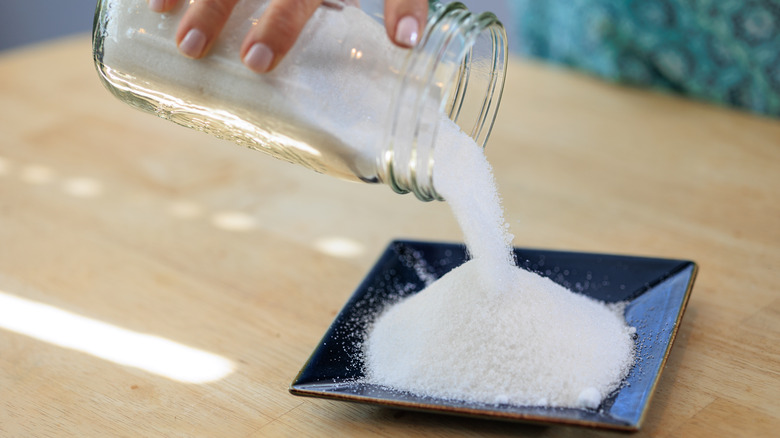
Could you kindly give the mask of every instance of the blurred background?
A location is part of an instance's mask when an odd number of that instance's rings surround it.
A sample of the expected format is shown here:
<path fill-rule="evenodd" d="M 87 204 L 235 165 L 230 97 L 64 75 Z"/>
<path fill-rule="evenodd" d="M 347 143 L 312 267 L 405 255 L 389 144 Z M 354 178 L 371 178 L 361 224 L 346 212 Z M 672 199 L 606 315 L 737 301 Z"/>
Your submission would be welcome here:
<path fill-rule="evenodd" d="M 0 4 L 0 50 L 5 50 L 16 47 L 35 43 L 67 35 L 90 32 L 97 0 L 3 0 Z"/>
<path fill-rule="evenodd" d="M 648 88 L 773 117 L 780 117 L 780 0 L 725 0 L 692 2 L 688 0 L 462 0 L 474 12 L 491 11 L 497 14 L 507 29 L 511 51 L 518 55 L 568 67 L 615 83 Z M 37 43 L 61 36 L 90 33 L 96 0 L 0 0 L 0 51 Z"/>

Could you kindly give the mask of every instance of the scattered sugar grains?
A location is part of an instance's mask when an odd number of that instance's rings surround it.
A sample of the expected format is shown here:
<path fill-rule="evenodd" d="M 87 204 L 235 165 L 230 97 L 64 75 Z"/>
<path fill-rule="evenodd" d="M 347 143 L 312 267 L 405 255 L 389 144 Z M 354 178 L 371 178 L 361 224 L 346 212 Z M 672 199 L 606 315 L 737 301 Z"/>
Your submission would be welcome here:
<path fill-rule="evenodd" d="M 548 279 L 516 267 L 511 254 L 511 237 L 506 227 L 490 167 L 480 148 L 466 135 L 458 132 L 454 124 L 443 122 L 436 151 L 435 186 L 448 202 L 464 233 L 471 260 L 450 272 L 420 292 L 386 309 L 373 324 L 364 343 L 364 365 L 368 382 L 431 397 L 495 404 L 534 405 L 597 408 L 603 398 L 619 386 L 633 363 L 634 348 L 633 329 L 626 325 L 620 306 L 610 306 L 570 291 Z M 465 184 L 462 175 L 469 175 Z"/>

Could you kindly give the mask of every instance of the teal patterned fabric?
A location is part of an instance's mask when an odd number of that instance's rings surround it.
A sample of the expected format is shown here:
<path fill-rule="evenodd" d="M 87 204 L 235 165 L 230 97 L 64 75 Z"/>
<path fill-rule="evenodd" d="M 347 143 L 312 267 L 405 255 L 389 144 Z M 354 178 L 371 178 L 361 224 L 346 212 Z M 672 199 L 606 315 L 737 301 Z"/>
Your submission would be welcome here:
<path fill-rule="evenodd" d="M 693 97 L 776 117 L 780 115 L 780 0 L 509 0 L 515 19 L 514 51 L 577 68 L 615 81 L 669 90 Z"/>

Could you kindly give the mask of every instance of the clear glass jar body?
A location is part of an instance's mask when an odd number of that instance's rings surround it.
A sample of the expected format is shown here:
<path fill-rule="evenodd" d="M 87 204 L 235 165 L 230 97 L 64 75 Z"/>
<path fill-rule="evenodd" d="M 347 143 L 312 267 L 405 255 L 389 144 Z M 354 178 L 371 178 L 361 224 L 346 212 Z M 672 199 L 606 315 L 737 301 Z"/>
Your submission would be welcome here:
<path fill-rule="evenodd" d="M 429 19 L 417 47 L 410 50 L 391 45 L 383 24 L 383 0 L 345 1 L 326 0 L 308 23 L 292 50 L 272 72 L 262 75 L 251 72 L 239 60 L 239 47 L 250 26 L 262 13 L 269 0 L 240 0 L 218 40 L 204 59 L 193 60 L 178 54 L 174 36 L 179 19 L 190 2 L 184 2 L 168 15 L 149 11 L 144 0 L 99 0 L 93 32 L 94 61 L 102 81 L 115 96 L 134 107 L 191 128 L 203 131 L 322 173 L 349 180 L 386 183 L 399 193 L 413 192 L 422 200 L 440 199 L 432 183 L 433 154 L 438 126 L 443 117 L 452 119 L 480 145 L 485 146 L 500 102 L 506 67 L 506 33 L 493 14 L 471 14 L 462 4 L 430 2 Z"/>

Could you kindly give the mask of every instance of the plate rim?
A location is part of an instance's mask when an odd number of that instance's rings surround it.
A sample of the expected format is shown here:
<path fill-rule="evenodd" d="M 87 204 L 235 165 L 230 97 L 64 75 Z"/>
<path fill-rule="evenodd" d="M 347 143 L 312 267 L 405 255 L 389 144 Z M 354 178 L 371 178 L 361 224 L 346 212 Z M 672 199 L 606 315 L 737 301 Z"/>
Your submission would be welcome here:
<path fill-rule="evenodd" d="M 626 432 L 635 432 L 639 431 L 645 419 L 680 327 L 700 266 L 692 260 L 647 256 L 525 247 L 513 247 L 514 251 L 529 251 L 572 255 L 603 256 L 673 262 L 679 262 L 680 266 L 665 277 L 658 284 L 690 268 L 685 288 L 664 353 L 659 364 L 659 370 L 654 375 L 652 384 L 648 388 L 648 394 L 636 422 L 604 422 L 568 417 L 554 417 L 524 413 L 453 406 L 445 404 L 428 404 L 420 402 L 385 399 L 361 395 L 310 389 L 311 383 L 298 383 L 303 374 L 307 371 L 311 362 L 337 325 L 342 314 L 349 309 L 352 302 L 383 265 L 387 259 L 394 257 L 396 245 L 404 245 L 412 247 L 416 245 L 441 245 L 466 247 L 462 242 L 432 241 L 405 239 L 394 239 L 387 245 L 358 286 L 352 293 L 335 317 L 289 386 L 288 391 L 292 395 L 310 398 L 316 398 L 430 413 L 502 421 L 547 425 L 563 425 Z M 540 407 L 546 409 L 577 409 L 569 408 Z M 642 291 L 635 299 L 644 294 Z"/>

